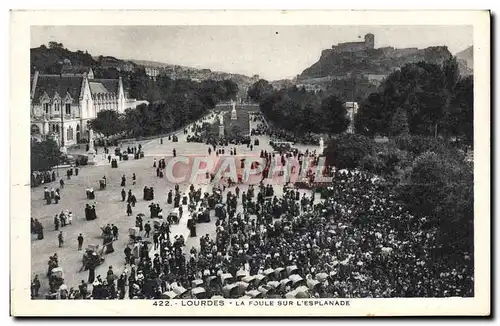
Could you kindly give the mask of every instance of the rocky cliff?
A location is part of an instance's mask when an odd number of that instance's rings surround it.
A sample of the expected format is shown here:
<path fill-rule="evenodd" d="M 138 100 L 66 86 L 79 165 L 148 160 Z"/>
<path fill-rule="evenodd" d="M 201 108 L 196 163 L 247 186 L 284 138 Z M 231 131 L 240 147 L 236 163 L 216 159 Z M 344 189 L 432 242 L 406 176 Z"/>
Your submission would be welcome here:
<path fill-rule="evenodd" d="M 339 76 L 363 74 L 364 75 L 386 75 L 406 64 L 424 60 L 433 63 L 441 63 L 452 56 L 446 46 L 436 46 L 423 49 L 412 48 L 398 49 L 391 47 L 365 50 L 361 50 L 353 52 L 340 52 L 328 49 L 322 51 L 320 59 L 311 66 L 303 71 L 299 77 L 303 79 L 310 78 L 318 78 L 330 76 Z"/>

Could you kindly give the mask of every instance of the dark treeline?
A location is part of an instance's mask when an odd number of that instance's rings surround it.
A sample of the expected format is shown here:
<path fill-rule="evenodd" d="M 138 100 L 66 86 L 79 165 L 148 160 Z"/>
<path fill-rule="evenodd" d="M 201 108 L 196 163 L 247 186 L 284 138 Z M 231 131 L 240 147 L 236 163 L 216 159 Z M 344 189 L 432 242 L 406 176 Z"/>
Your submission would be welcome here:
<path fill-rule="evenodd" d="M 382 84 L 378 92 L 372 93 L 361 103 L 359 111 L 355 118 L 356 132 L 369 136 L 377 135 L 396 136 L 407 134 L 447 138 L 456 137 L 471 145 L 473 140 L 473 76 L 461 77 L 458 70 L 458 65 L 455 59 L 450 59 L 442 65 L 433 64 L 422 62 L 406 65 L 388 76 Z"/>
<path fill-rule="evenodd" d="M 302 135 L 312 131 L 316 133 L 323 133 L 336 134 L 344 132 L 349 124 L 349 119 L 346 115 L 346 109 L 341 100 L 335 96 L 322 93 L 309 92 L 302 88 L 295 86 L 279 90 L 273 89 L 272 85 L 268 82 L 261 79 L 250 87 L 248 91 L 248 96 L 253 100 L 259 102 L 262 114 L 276 127 L 292 132 L 297 135 Z"/>
<path fill-rule="evenodd" d="M 149 105 L 143 104 L 134 109 L 129 109 L 122 115 L 112 112 L 101 111 L 92 123 L 95 130 L 107 136 L 126 131 L 126 135 L 136 137 L 157 135 L 177 130 L 207 114 L 219 102 L 234 99 L 238 91 L 238 86 L 230 80 L 219 81 L 207 80 L 200 82 L 182 79 L 174 80 L 166 76 L 158 76 L 156 80 L 149 78 L 143 69 L 139 69 L 130 75 L 128 98 L 144 99 L 148 101 Z M 110 125 L 111 120 L 116 122 Z"/>

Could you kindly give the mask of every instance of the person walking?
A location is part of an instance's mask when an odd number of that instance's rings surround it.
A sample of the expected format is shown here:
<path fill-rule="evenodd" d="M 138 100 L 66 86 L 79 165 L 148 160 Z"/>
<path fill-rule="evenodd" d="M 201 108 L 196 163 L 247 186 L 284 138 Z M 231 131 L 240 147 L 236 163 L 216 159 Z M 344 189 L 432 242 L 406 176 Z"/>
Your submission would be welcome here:
<path fill-rule="evenodd" d="M 84 240 L 84 239 L 81 233 L 80 233 L 77 239 L 78 243 L 78 251 L 81 251 L 82 249 L 83 244 Z"/>
<path fill-rule="evenodd" d="M 145 238 L 149 238 L 150 236 L 151 226 L 149 222 L 148 222 L 144 225 L 145 237 Z"/>
<path fill-rule="evenodd" d="M 112 223 L 112 228 L 113 238 L 114 240 L 118 240 L 118 233 L 119 231 L 117 226 L 113 224 Z"/>
<path fill-rule="evenodd" d="M 123 188 L 121 191 L 122 202 L 125 201 L 126 197 L 126 192 Z"/>
<path fill-rule="evenodd" d="M 61 248 L 63 246 L 64 242 L 63 234 L 61 230 L 58 236 L 58 238 L 59 248 Z"/>
<path fill-rule="evenodd" d="M 126 209 L 127 216 L 131 216 L 132 214 L 132 208 L 130 203 L 131 202 L 127 203 L 127 211 Z"/>
<path fill-rule="evenodd" d="M 59 230 L 60 222 L 58 214 L 55 214 L 54 221 L 55 232 L 56 231 L 58 231 Z"/>
<path fill-rule="evenodd" d="M 32 280 L 31 287 L 31 297 L 34 298 L 38 297 L 39 293 L 39 290 L 41 286 L 40 282 L 38 278 L 38 275 L 35 275 L 34 279 Z"/>

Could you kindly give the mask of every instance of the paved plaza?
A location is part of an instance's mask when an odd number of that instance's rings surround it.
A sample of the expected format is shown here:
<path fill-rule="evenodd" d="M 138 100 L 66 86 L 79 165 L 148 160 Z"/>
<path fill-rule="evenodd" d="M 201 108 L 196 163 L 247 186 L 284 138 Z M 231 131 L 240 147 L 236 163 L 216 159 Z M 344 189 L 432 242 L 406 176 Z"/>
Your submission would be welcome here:
<path fill-rule="evenodd" d="M 179 140 L 176 144 L 164 137 L 162 145 L 159 138 L 141 143 L 146 156 L 140 160 L 118 161 L 118 168 L 113 169 L 104 157 L 102 148 L 98 148 L 97 165 L 80 167 L 79 175 L 66 179 L 66 169 L 60 169 L 59 174 L 65 181 L 65 185 L 61 192 L 61 201 L 57 204 L 46 205 L 43 187 L 33 188 L 31 194 L 31 217 L 39 220 L 44 228 L 44 240 L 36 240 L 36 235 L 32 236 L 31 265 L 32 275 L 38 274 L 42 284 L 41 293 L 48 291 L 48 280 L 46 276 L 48 258 L 56 252 L 59 258 L 59 264 L 64 270 L 65 283 L 70 287 L 75 287 L 83 280 L 87 280 L 89 272 L 81 271 L 83 251 L 77 251 L 77 237 L 81 232 L 84 238 L 84 249 L 90 244 L 102 245 L 101 228 L 111 223 L 119 227 L 119 239 L 113 243 L 115 252 L 105 255 L 105 262 L 96 269 L 96 275 L 105 276 L 109 266 L 113 266 L 115 273 L 120 273 L 125 267 L 124 254 L 123 250 L 129 241 L 128 229 L 135 226 L 135 217 L 140 213 L 145 213 L 144 224 L 149 220 L 153 227 L 153 222 L 149 217 L 149 206 L 152 202 L 160 204 L 165 218 L 173 208 L 173 204 L 167 204 L 167 192 L 174 189 L 174 185 L 169 183 L 166 178 L 161 179 L 156 176 L 156 170 L 153 166 L 153 160 L 172 155 L 174 147 L 178 156 L 187 155 L 208 155 L 208 145 L 199 143 L 186 143 L 186 136 L 182 131 L 177 134 Z M 193 246 L 199 249 L 199 237 L 209 233 L 211 238 L 215 238 L 215 224 L 216 218 L 212 218 L 210 223 L 201 223 L 197 225 L 197 237 L 190 238 L 187 226 L 188 210 L 186 205 L 180 224 L 171 226 L 171 237 L 182 234 L 187 241 L 184 249 L 187 253 Z M 55 214 L 59 214 L 63 209 L 73 213 L 72 225 L 60 228 L 64 236 L 64 246 L 59 249 L 57 235 L 53 222 Z M 138 200 L 131 217 L 126 215 L 126 202 L 121 202 L 120 183 L 123 174 L 127 179 L 125 190 L 131 190 Z M 268 136 L 259 136 L 252 139 L 258 138 L 261 145 L 254 148 L 252 154 L 246 145 L 235 146 L 239 155 L 259 155 L 261 150 L 272 151 Z M 84 214 L 85 204 L 96 202 L 97 220 L 87 221 Z M 155 197 L 153 201 L 142 200 L 143 186 L 154 187 Z M 85 190 L 89 187 L 95 188 L 96 200 L 87 200 Z M 99 191 L 99 181 L 104 175 L 107 179 L 107 188 Z M 208 185 L 195 185 L 195 189 L 202 188 L 202 193 L 211 191 Z M 181 193 L 188 191 L 190 183 L 179 184 Z M 282 195 L 282 185 L 274 187 L 276 195 Z M 135 172 L 137 179 L 136 184 L 132 186 L 132 176 Z M 247 190 L 247 186 L 239 185 L 242 192 Z M 225 190 L 234 192 L 234 187 Z M 110 152 L 114 154 L 114 148 L 110 148 Z M 238 211 L 243 210 L 239 204 Z M 250 130 L 253 126 L 250 121 Z"/>

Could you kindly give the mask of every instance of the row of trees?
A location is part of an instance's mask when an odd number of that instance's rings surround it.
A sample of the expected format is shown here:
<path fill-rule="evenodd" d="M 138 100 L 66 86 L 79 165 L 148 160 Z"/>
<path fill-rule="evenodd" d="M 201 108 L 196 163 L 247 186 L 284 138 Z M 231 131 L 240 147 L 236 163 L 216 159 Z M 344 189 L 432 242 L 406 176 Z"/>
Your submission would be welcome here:
<path fill-rule="evenodd" d="M 123 133 L 136 137 L 156 135 L 177 130 L 207 114 L 218 102 L 233 99 L 238 91 L 238 86 L 230 80 L 219 81 L 207 80 L 199 83 L 189 80 L 173 80 L 165 76 L 159 76 L 157 80 L 152 80 L 142 71 L 138 70 L 132 74 L 130 81 L 130 90 L 129 97 L 149 100 L 149 105 L 143 104 L 134 109 L 128 109 L 125 113 L 120 115 L 116 111 L 106 110 L 99 112 L 96 118 L 91 121 L 91 126 L 95 131 L 107 136 Z"/>
<path fill-rule="evenodd" d="M 396 136 L 408 134 L 448 138 L 456 137 L 471 145 L 473 141 L 473 76 L 461 77 L 456 59 L 452 58 L 441 64 L 422 62 L 407 64 L 400 69 L 390 74 L 384 81 L 378 91 L 372 93 L 362 102 L 354 120 L 357 133 L 369 136 Z M 342 102 L 352 96 L 344 92 L 337 92 L 334 85 L 325 92 L 313 93 L 294 87 L 275 90 L 269 82 L 261 79 L 249 88 L 248 95 L 251 99 L 258 102 L 265 117 L 280 128 L 301 133 L 311 131 L 334 134 L 342 133 L 350 123 Z M 346 89 L 345 85 L 337 88 Z"/>
<path fill-rule="evenodd" d="M 261 79 L 252 85 L 248 91 L 248 96 L 253 100 L 259 102 L 262 114 L 275 126 L 300 135 L 310 132 L 336 134 L 344 132 L 350 123 L 345 106 L 339 98 L 333 95 L 316 94 L 294 86 L 276 91 L 269 82 Z"/>
<path fill-rule="evenodd" d="M 408 64 L 388 76 L 383 83 L 379 91 L 370 94 L 366 100 L 361 103 L 359 111 L 355 118 L 356 132 L 369 136 L 377 135 L 394 136 L 409 134 L 432 136 L 441 136 L 445 138 L 458 137 L 471 144 L 473 140 L 473 76 L 461 77 L 459 74 L 457 61 L 453 58 L 440 65 L 423 62 Z"/>

